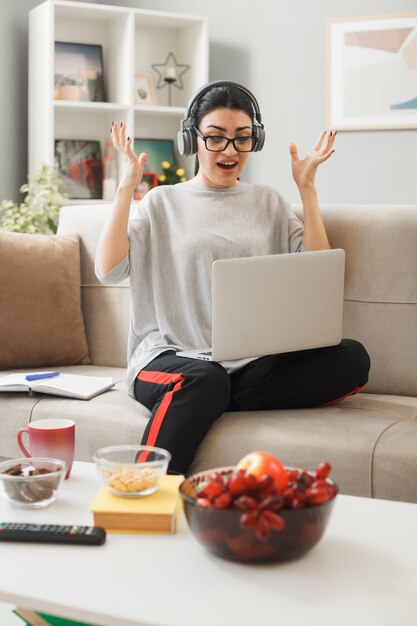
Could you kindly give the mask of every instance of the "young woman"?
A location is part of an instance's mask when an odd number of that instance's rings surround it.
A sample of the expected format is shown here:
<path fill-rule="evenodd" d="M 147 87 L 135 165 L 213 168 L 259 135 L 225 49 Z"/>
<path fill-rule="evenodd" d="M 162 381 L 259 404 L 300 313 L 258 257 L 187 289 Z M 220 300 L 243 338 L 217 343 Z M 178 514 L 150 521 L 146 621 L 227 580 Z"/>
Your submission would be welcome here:
<path fill-rule="evenodd" d="M 124 124 L 112 123 L 112 141 L 123 157 L 124 169 L 112 210 L 102 232 L 97 251 L 96 272 L 101 281 L 113 283 L 130 276 L 131 300 L 131 319 L 128 352 L 129 361 L 126 381 L 131 395 L 152 412 L 141 443 L 166 448 L 172 453 L 171 471 L 186 473 L 202 440 L 215 420 L 226 411 L 312 407 L 334 402 L 359 391 L 367 382 L 370 363 L 367 352 L 359 342 L 346 339 L 336 346 L 220 363 L 177 357 L 176 351 L 211 346 L 211 264 L 217 259 L 326 249 L 330 248 L 319 208 L 315 186 L 317 167 L 332 156 L 336 132 L 323 132 L 305 159 L 299 159 L 295 144 L 290 145 L 292 173 L 302 199 L 304 219 L 300 221 L 280 194 L 270 186 L 242 183 L 240 176 L 251 152 L 260 150 L 265 139 L 257 100 L 246 88 L 235 83 L 220 81 L 201 88 L 189 105 L 179 135 L 179 149 L 182 154 L 196 154 L 196 175 L 186 183 L 153 188 L 129 214 L 133 192 L 144 172 L 147 154 L 134 154 Z"/>

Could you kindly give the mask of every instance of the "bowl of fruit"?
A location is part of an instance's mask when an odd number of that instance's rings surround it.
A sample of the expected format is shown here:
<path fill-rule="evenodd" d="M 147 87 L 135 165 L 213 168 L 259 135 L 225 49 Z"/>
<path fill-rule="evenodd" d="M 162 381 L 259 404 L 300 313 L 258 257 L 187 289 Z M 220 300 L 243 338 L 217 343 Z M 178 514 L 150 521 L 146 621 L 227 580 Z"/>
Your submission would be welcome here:
<path fill-rule="evenodd" d="M 330 463 L 322 463 L 312 471 L 285 467 L 275 456 L 265 452 L 254 452 L 247 455 L 234 467 L 216 468 L 191 475 L 182 482 L 179 489 L 184 505 L 184 511 L 190 530 L 197 540 L 210 552 L 224 559 L 243 562 L 281 562 L 299 558 L 316 545 L 323 535 L 330 516 L 338 489 L 329 477 L 331 469 Z"/>

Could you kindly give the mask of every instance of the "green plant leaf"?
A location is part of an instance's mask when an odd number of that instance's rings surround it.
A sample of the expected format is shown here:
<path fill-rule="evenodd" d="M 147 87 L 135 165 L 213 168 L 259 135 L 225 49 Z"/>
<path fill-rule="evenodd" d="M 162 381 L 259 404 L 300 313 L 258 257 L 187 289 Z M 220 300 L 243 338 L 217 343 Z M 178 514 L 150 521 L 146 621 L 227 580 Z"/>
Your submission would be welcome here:
<path fill-rule="evenodd" d="M 24 183 L 19 190 L 26 195 L 20 206 L 9 200 L 2 200 L 0 207 L 1 213 L 0 217 L 2 229 L 10 232 L 29 233 L 56 234 L 60 207 L 67 202 L 67 196 L 62 191 L 64 187 L 63 181 L 59 177 L 57 163 L 52 164 L 43 164 L 39 170 L 29 177 L 28 183 Z"/>

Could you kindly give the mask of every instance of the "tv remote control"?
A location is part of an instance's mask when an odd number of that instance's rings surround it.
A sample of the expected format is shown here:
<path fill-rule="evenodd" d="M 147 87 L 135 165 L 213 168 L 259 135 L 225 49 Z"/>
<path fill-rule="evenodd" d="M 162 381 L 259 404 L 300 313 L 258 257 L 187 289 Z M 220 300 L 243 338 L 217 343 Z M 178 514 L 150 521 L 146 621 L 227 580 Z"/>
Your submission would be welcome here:
<path fill-rule="evenodd" d="M 44 524 L 4 522 L 0 522 L 0 541 L 12 541 L 25 542 L 75 544 L 88 545 L 101 545 L 105 542 L 106 536 L 106 532 L 104 528 L 92 526 L 62 525 L 54 524 Z"/>

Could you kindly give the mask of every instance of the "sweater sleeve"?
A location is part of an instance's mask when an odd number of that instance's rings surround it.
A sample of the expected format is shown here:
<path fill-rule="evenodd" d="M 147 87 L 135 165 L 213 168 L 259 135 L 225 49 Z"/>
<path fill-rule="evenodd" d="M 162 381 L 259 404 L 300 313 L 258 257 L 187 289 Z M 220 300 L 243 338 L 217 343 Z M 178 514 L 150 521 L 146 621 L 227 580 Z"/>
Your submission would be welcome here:
<path fill-rule="evenodd" d="M 104 284 L 115 284 L 123 280 L 129 276 L 130 270 L 130 266 L 129 253 L 114 267 L 107 274 L 103 275 L 98 271 L 97 265 L 95 265 L 95 273 L 100 282 Z"/>
<path fill-rule="evenodd" d="M 285 204 L 288 222 L 288 243 L 290 252 L 299 252 L 308 251 L 309 249 L 302 243 L 302 239 L 304 231 L 304 226 L 303 222 L 295 213 L 291 207 L 288 201 L 281 199 Z"/>

